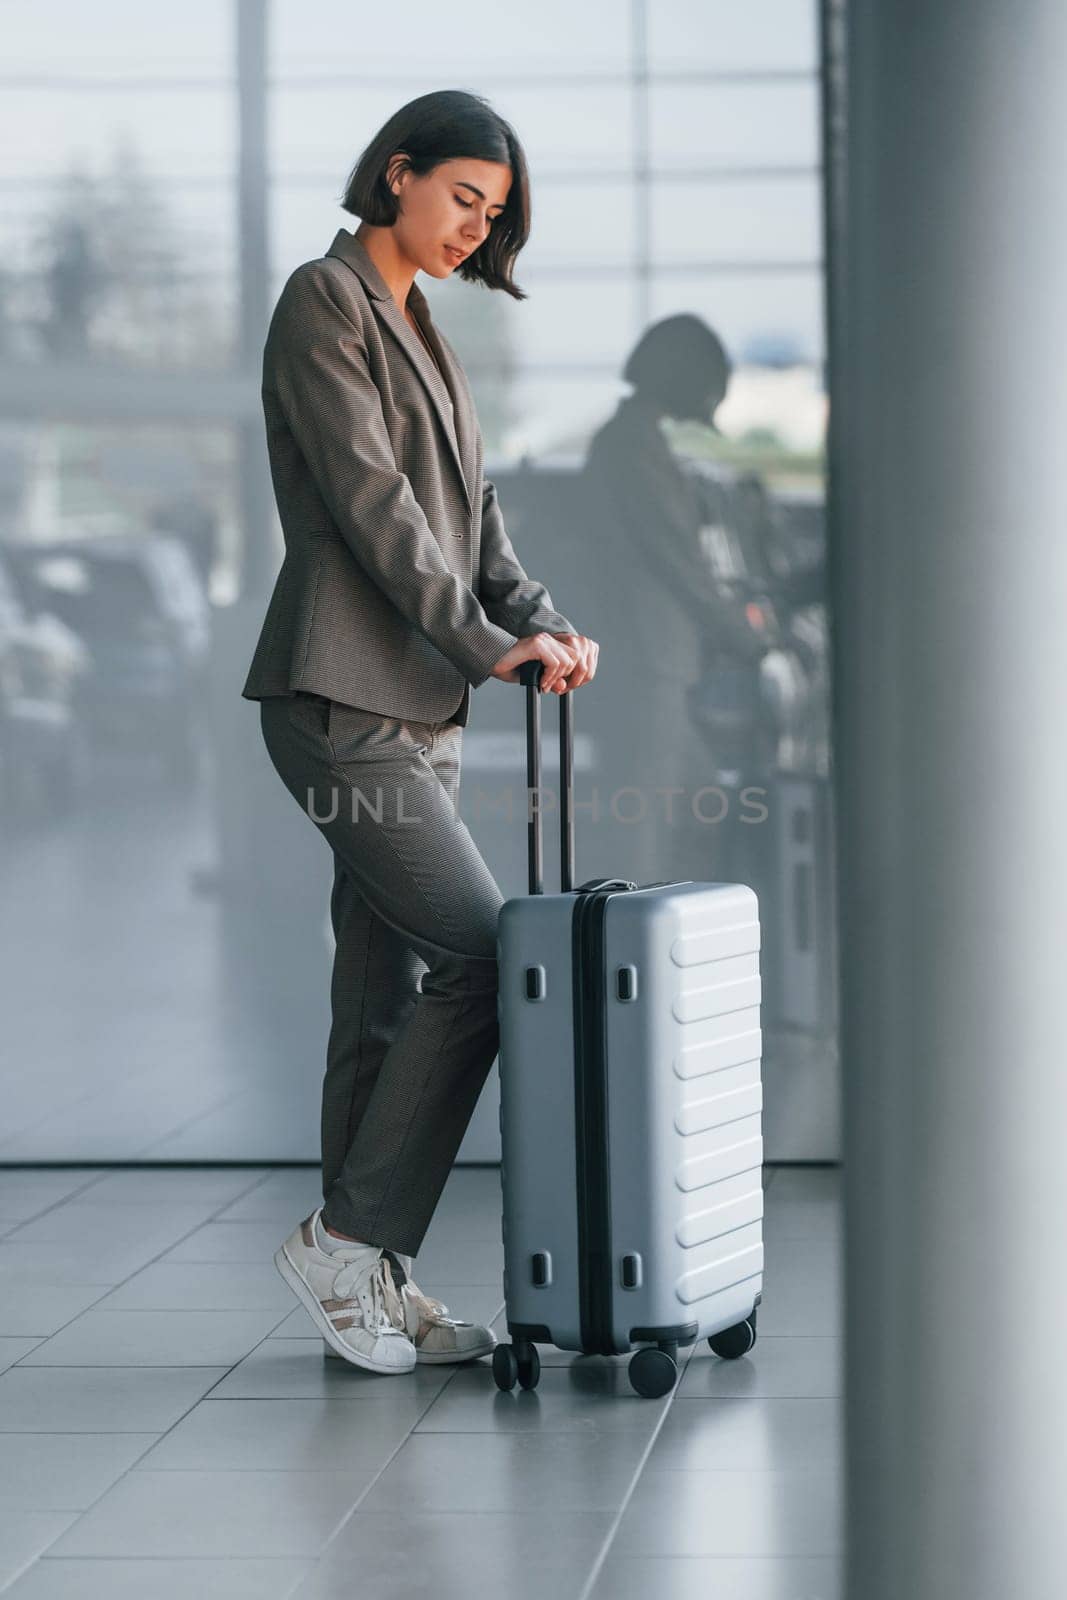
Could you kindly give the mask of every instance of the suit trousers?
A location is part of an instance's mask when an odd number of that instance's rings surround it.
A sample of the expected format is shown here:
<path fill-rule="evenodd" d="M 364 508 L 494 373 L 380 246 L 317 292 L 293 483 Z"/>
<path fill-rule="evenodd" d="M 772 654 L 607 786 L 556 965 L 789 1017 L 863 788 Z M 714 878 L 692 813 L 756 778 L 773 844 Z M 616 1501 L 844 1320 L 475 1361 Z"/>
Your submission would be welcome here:
<path fill-rule="evenodd" d="M 286 786 L 332 849 L 334 866 L 331 914 L 336 944 L 331 983 L 332 1014 L 321 1107 L 323 1221 L 341 1232 L 413 1257 L 419 1249 L 498 1049 L 496 935 L 501 893 L 458 810 L 462 727 L 454 722 L 425 723 L 394 718 L 300 691 L 261 700 L 261 726 L 269 757 Z"/>

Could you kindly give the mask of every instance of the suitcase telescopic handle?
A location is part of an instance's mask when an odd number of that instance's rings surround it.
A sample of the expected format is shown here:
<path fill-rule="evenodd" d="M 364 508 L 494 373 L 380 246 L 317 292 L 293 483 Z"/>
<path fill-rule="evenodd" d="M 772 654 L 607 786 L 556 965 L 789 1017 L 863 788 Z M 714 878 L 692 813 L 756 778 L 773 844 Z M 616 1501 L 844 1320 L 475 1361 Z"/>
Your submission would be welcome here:
<path fill-rule="evenodd" d="M 543 893 L 543 838 L 541 808 L 542 765 L 541 760 L 541 698 L 540 683 L 545 663 L 535 659 L 519 664 L 519 679 L 526 688 L 527 776 L 529 890 L 531 895 Z M 573 731 L 572 692 L 559 695 L 560 733 L 560 788 L 561 893 L 571 891 L 574 881 L 573 770 Z"/>

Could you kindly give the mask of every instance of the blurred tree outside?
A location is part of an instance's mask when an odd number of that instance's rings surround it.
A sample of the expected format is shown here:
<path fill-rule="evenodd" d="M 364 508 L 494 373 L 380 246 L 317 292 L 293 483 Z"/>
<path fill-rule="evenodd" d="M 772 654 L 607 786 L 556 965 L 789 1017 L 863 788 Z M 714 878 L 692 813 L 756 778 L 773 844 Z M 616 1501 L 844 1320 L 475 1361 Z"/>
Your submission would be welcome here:
<path fill-rule="evenodd" d="M 165 188 L 146 170 L 132 139 L 117 141 L 109 169 L 96 173 L 74 162 L 31 227 L 26 265 L 0 272 L 0 351 L 22 362 L 95 367 L 103 387 L 109 373 L 142 372 L 156 380 L 184 382 L 197 373 L 224 376 L 236 357 L 231 287 L 200 269 L 197 237 L 170 204 Z M 188 398 L 166 419 L 166 388 L 153 394 L 143 422 L 53 416 L 21 429 L 11 444 L 22 461 L 3 536 L 17 538 L 128 528 L 172 527 L 196 544 L 202 573 L 212 565 L 208 547 L 217 541 L 225 560 L 235 541 L 234 448 L 231 428 L 189 418 Z M 203 530 L 208 524 L 217 531 L 211 540 Z"/>
<path fill-rule="evenodd" d="M 227 367 L 234 358 L 234 319 L 223 283 L 204 278 L 196 265 L 197 245 L 168 204 L 166 192 L 144 167 L 133 141 L 124 137 L 116 143 L 110 170 L 97 174 L 73 164 L 49 203 L 33 237 L 31 270 L 20 284 L 8 285 L 7 320 L 24 325 L 34 345 L 21 353 L 59 360 L 107 360 L 150 370 Z"/>

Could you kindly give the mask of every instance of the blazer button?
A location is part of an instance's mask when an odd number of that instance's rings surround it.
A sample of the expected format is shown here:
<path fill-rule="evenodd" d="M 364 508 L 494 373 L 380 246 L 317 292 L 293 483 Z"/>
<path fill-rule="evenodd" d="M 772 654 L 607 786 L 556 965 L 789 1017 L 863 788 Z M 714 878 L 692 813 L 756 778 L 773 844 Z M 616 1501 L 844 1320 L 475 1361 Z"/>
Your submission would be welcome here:
<path fill-rule="evenodd" d="M 463 538 L 462 532 L 458 532 L 453 529 L 453 537 L 459 539 Z"/>

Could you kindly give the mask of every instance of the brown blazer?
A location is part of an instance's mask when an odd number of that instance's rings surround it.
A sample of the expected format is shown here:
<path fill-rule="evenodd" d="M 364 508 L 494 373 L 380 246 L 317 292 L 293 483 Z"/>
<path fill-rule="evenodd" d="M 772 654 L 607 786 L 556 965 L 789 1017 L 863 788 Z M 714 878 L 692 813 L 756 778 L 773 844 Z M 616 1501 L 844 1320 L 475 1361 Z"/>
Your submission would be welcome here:
<path fill-rule="evenodd" d="M 545 587 L 527 577 L 507 536 L 493 483 L 483 477 L 483 445 L 472 395 L 456 353 L 432 321 L 426 297 L 413 282 L 407 301 L 440 365 L 439 372 L 360 241 L 341 228 L 324 257 L 298 266 L 283 287 L 265 339 L 262 392 L 271 473 L 286 549 L 242 695 L 250 700 L 304 690 L 386 715 L 422 721 L 468 721 L 471 688 L 479 686 L 520 635 L 578 631 L 554 606 Z"/>

